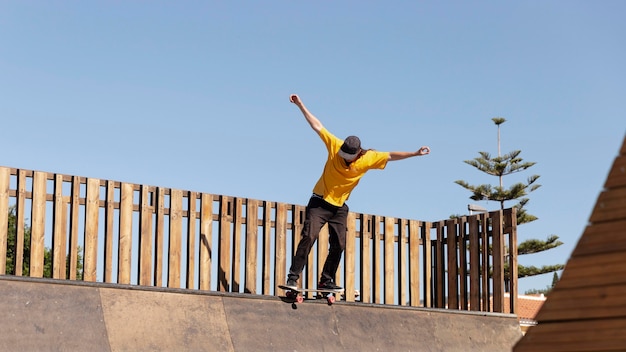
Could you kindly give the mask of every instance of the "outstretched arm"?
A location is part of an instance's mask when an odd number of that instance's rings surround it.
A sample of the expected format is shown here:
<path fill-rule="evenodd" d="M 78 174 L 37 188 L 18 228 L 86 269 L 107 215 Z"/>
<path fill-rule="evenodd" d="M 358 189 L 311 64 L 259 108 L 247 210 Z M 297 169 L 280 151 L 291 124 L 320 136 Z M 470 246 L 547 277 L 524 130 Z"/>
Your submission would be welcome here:
<path fill-rule="evenodd" d="M 290 102 L 294 103 L 301 111 L 307 121 L 315 132 L 319 134 L 323 127 L 322 123 L 312 114 L 308 110 L 296 94 L 292 94 L 290 97 Z"/>
<path fill-rule="evenodd" d="M 388 160 L 391 161 L 400 160 L 412 157 L 426 155 L 430 153 L 430 148 L 427 146 L 422 146 L 420 149 L 414 152 L 389 152 L 389 156 Z"/>

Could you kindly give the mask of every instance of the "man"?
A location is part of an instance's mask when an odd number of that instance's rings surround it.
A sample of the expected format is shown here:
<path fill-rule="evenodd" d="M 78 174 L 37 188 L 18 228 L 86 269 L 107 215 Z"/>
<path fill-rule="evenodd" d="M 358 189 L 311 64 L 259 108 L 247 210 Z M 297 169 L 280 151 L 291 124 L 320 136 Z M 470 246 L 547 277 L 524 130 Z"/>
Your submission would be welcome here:
<path fill-rule="evenodd" d="M 310 251 L 317 238 L 322 227 L 328 223 L 329 235 L 329 252 L 323 268 L 318 286 L 319 289 L 331 289 L 342 290 L 335 282 L 335 277 L 346 243 L 347 217 L 349 209 L 345 202 L 363 175 L 370 169 L 384 169 L 388 161 L 399 160 L 429 154 L 431 149 L 424 145 L 416 152 L 381 152 L 373 150 L 362 150 L 359 138 L 355 136 L 349 136 L 343 141 L 330 133 L 314 115 L 310 113 L 296 94 L 290 96 L 290 101 L 298 107 L 313 130 L 320 136 L 328 151 L 328 157 L 322 174 L 313 190 L 313 194 L 306 207 L 305 218 L 300 240 L 289 271 L 286 286 L 297 290 L 297 282 L 305 265 Z"/>

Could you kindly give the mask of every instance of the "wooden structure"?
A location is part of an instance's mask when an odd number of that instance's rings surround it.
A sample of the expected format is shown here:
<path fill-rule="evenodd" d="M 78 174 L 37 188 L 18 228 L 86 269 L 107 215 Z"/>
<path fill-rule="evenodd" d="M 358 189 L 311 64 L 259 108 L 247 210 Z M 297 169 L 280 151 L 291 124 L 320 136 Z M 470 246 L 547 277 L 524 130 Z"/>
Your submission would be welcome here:
<path fill-rule="evenodd" d="M 276 286 L 284 282 L 303 224 L 305 206 L 188 191 L 37 171 L 0 167 L 0 275 L 23 275 L 95 282 L 269 295 L 277 295 Z M 465 310 L 503 312 L 506 304 L 508 312 L 515 313 L 517 294 L 510 295 L 505 301 L 505 291 L 517 293 L 517 246 L 515 209 L 500 211 L 432 222 L 354 213 L 349 213 L 347 246 L 337 280 L 346 288 L 348 301 Z M 303 285 L 314 285 L 327 254 L 328 236 L 322 233 L 310 257 L 303 276 Z M 19 270 L 7 271 L 7 263 Z"/>
<path fill-rule="evenodd" d="M 532 351 L 626 351 L 626 148 L 626 137 L 619 156 L 615 159 L 605 184 L 590 217 L 590 221 L 571 256 L 559 281 L 543 305 L 536 318 L 538 325 L 531 328 L 515 347 L 514 352 Z"/>

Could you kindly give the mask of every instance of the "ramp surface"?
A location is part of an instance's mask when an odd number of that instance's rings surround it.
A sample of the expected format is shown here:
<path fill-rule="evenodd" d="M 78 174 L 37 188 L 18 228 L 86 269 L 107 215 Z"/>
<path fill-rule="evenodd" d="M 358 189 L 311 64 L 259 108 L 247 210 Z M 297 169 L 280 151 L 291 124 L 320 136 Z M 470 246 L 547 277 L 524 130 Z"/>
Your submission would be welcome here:
<path fill-rule="evenodd" d="M 310 301 L 295 306 L 276 297 L 235 294 L 206 293 L 196 291 L 150 288 L 104 284 L 92 284 L 53 280 L 19 278 L 0 276 L 0 308 L 6 318 L 0 320 L 0 330 L 7 333 L 0 334 L 0 350 L 131 351 L 401 351 L 509 351 L 522 335 L 515 315 L 473 313 L 340 302 L 328 307 L 324 300 Z"/>

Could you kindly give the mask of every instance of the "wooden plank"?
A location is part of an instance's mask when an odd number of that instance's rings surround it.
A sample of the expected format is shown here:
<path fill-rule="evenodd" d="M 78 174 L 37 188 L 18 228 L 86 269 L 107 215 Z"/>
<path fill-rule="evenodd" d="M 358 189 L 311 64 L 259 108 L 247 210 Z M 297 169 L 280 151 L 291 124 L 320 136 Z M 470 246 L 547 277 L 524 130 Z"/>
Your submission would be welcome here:
<path fill-rule="evenodd" d="M 232 265 L 232 292 L 240 292 L 241 274 L 241 269 L 242 267 L 241 260 L 242 226 L 242 205 L 243 199 L 239 197 L 235 198 L 233 203 L 234 207 L 233 212 L 233 230 L 232 253 L 233 253 L 231 261 Z"/>
<path fill-rule="evenodd" d="M 567 264 L 560 280 L 558 286 L 562 288 L 573 288 L 580 287 L 609 285 L 621 283 L 626 283 L 626 266 L 623 261 L 624 256 L 626 253 L 622 252 L 611 252 L 603 254 L 574 257 L 570 258 Z"/>
<path fill-rule="evenodd" d="M 626 317 L 626 285 L 610 285 L 612 286 L 589 287 L 585 287 L 574 289 L 561 289 L 555 288 L 550 294 L 550 299 L 546 301 L 536 319 L 541 322 L 558 321 L 563 320 L 596 319 L 619 317 Z"/>
<path fill-rule="evenodd" d="M 212 237 L 213 213 L 212 209 L 213 205 L 213 195 L 204 193 L 201 195 L 200 234 L 200 252 L 199 250 L 200 261 L 199 270 L 200 290 L 211 290 L 211 277 L 212 255 Z"/>
<path fill-rule="evenodd" d="M 287 244 L 286 240 L 287 220 L 287 205 L 284 203 L 276 203 L 275 239 L 275 271 L 274 282 L 279 283 L 284 281 L 287 275 Z"/>
<path fill-rule="evenodd" d="M 588 270 L 593 273 L 602 272 L 614 272 L 611 270 L 618 270 L 620 273 L 626 266 L 618 265 L 612 266 L 612 265 L 620 263 L 620 258 L 624 259 L 624 253 L 622 252 L 612 251 L 614 252 L 601 253 L 593 255 L 577 256 L 571 257 L 567 264 L 567 268 L 576 268 L 577 273 L 572 272 L 572 271 L 566 275 L 575 275 L 579 272 L 577 271 Z M 611 267 L 599 267 L 602 266 L 607 266 L 611 265 Z M 597 264 L 595 268 L 592 264 Z"/>
<path fill-rule="evenodd" d="M 231 230 L 230 212 L 232 201 L 229 197 L 224 196 L 220 196 L 219 201 L 220 212 L 219 213 L 219 238 L 218 261 L 219 265 L 218 270 L 218 291 L 230 292 L 231 286 L 231 268 L 230 263 L 231 235 L 230 228 Z"/>
<path fill-rule="evenodd" d="M 468 310 L 469 303 L 468 300 L 468 275 L 467 234 L 467 221 L 466 217 L 460 217 L 455 220 L 457 227 L 458 268 L 459 305 L 459 308 L 463 310 Z"/>
<path fill-rule="evenodd" d="M 153 243 L 152 240 L 152 216 L 154 209 L 150 203 L 152 193 L 150 187 L 143 185 L 140 188 L 140 196 L 139 223 L 140 227 L 139 232 L 139 285 L 149 286 L 152 285 L 152 281 L 154 276 L 152 268 Z"/>
<path fill-rule="evenodd" d="M 263 201 L 263 257 L 262 278 L 263 294 L 268 295 L 275 291 L 274 287 L 271 285 L 273 257 L 272 250 L 272 202 Z"/>
<path fill-rule="evenodd" d="M 482 213 L 479 215 L 480 221 L 480 240 L 481 246 L 480 250 L 481 256 L 481 297 L 482 307 L 481 311 L 492 311 L 492 306 L 489 304 L 491 291 L 490 288 L 490 248 L 490 242 L 488 233 L 490 220 L 488 213 Z"/>
<path fill-rule="evenodd" d="M 493 266 L 493 311 L 500 313 L 504 311 L 504 286 L 503 282 L 504 278 L 504 245 L 502 227 L 502 210 L 490 213 L 492 220 L 492 236 L 493 242 L 492 246 L 493 252 L 492 258 Z"/>
<path fill-rule="evenodd" d="M 626 219 L 622 220 L 593 224 L 587 227 L 584 232 L 572 254 L 572 256 L 578 256 L 598 254 L 612 252 L 626 252 L 626 241 L 623 241 L 626 229 Z"/>
<path fill-rule="evenodd" d="M 447 284 L 448 288 L 447 301 L 447 309 L 459 309 L 459 290 L 458 267 L 457 230 L 456 220 L 450 219 L 446 221 L 446 230 L 447 266 L 446 264 L 447 272 Z"/>
<path fill-rule="evenodd" d="M 6 275 L 6 269 L 7 245 L 8 239 L 8 229 L 9 199 L 10 173 L 10 169 L 5 167 L 0 167 L 0 275 Z"/>
<path fill-rule="evenodd" d="M 113 258 L 114 254 L 113 243 L 114 236 L 115 204 L 115 183 L 112 181 L 107 181 L 106 184 L 105 217 L 105 227 L 104 234 L 105 232 L 104 247 L 104 282 L 109 283 L 113 283 L 113 265 L 114 261 Z"/>
<path fill-rule="evenodd" d="M 168 249 L 168 288 L 181 288 L 181 273 L 182 251 L 182 222 L 183 214 L 182 203 L 183 193 L 181 190 L 173 189 L 170 192 L 169 234 Z"/>
<path fill-rule="evenodd" d="M 548 323 L 539 325 L 531 328 L 525 336 L 515 346 L 513 351 L 517 352 L 530 351 L 534 352 L 549 351 L 623 351 L 626 344 L 626 318 L 617 318 L 619 319 L 599 320 L 591 322 L 585 320 L 581 321 L 570 321 L 555 323 Z"/>
<path fill-rule="evenodd" d="M 134 191 L 133 184 L 127 183 L 121 183 L 120 209 L 119 211 L 120 215 L 118 253 L 118 283 L 123 284 L 130 284 L 131 276 L 132 241 L 132 224 L 134 200 Z"/>
<path fill-rule="evenodd" d="M 504 210 L 510 224 L 509 241 L 509 252 L 516 254 L 518 251 L 517 242 L 518 244 L 517 233 L 517 209 L 515 207 Z M 509 277 L 510 283 L 509 292 L 518 292 L 518 255 L 509 255 L 510 279 Z M 509 295 L 510 312 L 514 314 L 518 313 L 518 295 Z"/>
<path fill-rule="evenodd" d="M 47 173 L 36 171 L 33 178 L 33 190 L 31 216 L 32 221 L 31 228 L 30 266 L 30 277 L 42 278 L 44 273 L 45 239 L 45 222 L 46 200 L 46 189 Z"/>
<path fill-rule="evenodd" d="M 371 272 L 372 268 L 371 257 L 371 240 L 372 220 L 370 215 L 361 214 L 360 217 L 361 224 L 360 229 L 360 249 L 361 253 L 360 274 L 361 288 L 360 292 L 361 296 L 361 301 L 368 303 L 372 302 L 371 291 L 371 283 L 372 277 Z"/>
<path fill-rule="evenodd" d="M 15 276 L 23 276 L 24 258 L 24 246 L 25 236 L 24 232 L 25 226 L 25 210 L 26 188 L 26 171 L 22 170 L 17 171 L 18 176 L 17 187 L 16 212 L 16 247 L 15 270 Z"/>
<path fill-rule="evenodd" d="M 384 217 L 376 216 L 372 216 L 372 234 L 373 242 L 372 240 L 373 254 L 373 268 L 372 272 L 373 278 L 373 302 L 378 304 L 382 304 L 382 294 L 381 296 L 383 273 L 385 273 L 381 271 L 382 259 L 383 253 L 381 247 L 380 224 Z"/>
<path fill-rule="evenodd" d="M 69 252 L 69 273 L 68 278 L 71 280 L 77 280 L 78 249 L 79 225 L 81 220 L 80 217 L 80 202 L 81 200 L 80 195 L 81 179 L 77 176 L 73 176 L 71 180 L 70 216 L 70 228 L 69 241 L 70 245 Z"/>
<path fill-rule="evenodd" d="M 161 187 L 157 187 L 156 192 L 156 217 L 155 224 L 156 228 L 155 235 L 155 251 L 154 286 L 163 287 L 163 276 L 164 242 L 165 224 L 164 226 L 165 208 L 165 189 Z"/>
<path fill-rule="evenodd" d="M 603 191 L 599 196 L 593 211 L 590 217 L 590 222 L 594 223 L 610 221 L 616 221 L 626 219 L 626 188 L 616 188 Z"/>
<path fill-rule="evenodd" d="M 56 279 L 66 279 L 66 257 L 67 235 L 67 204 L 63 195 L 63 175 L 57 174 L 54 177 L 53 213 L 53 228 L 52 251 L 52 277 Z"/>
<path fill-rule="evenodd" d="M 398 259 L 397 263 L 398 267 L 398 298 L 399 296 L 398 305 L 405 305 L 410 304 L 409 300 L 408 285 L 409 281 L 408 274 L 408 244 L 408 221 L 403 219 L 397 219 L 398 233 L 397 245 Z"/>
<path fill-rule="evenodd" d="M 419 273 L 421 265 L 420 260 L 420 235 L 423 224 L 419 221 L 413 220 L 409 220 L 408 246 L 409 246 L 408 253 L 409 257 L 408 261 L 409 289 L 409 304 L 412 306 L 420 306 L 420 277 Z"/>
<path fill-rule="evenodd" d="M 196 255 L 196 242 L 197 210 L 196 210 L 198 195 L 196 192 L 189 192 L 187 199 L 188 203 L 187 230 L 187 249 L 186 282 L 186 288 L 191 289 L 195 289 L 196 287 L 195 283 Z"/>
<path fill-rule="evenodd" d="M 445 280 L 446 266 L 444 250 L 445 221 L 441 220 L 435 224 L 437 237 L 435 243 L 434 255 L 435 267 L 435 290 L 434 299 L 435 297 L 434 307 L 439 308 L 446 308 L 446 303 L 444 298 L 446 294 L 445 289 Z"/>
<path fill-rule="evenodd" d="M 384 235 L 383 239 L 384 243 L 384 304 L 394 304 L 394 295 L 395 291 L 394 288 L 395 284 L 394 277 L 395 272 L 394 263 L 394 253 L 395 235 L 394 231 L 395 219 L 390 217 L 384 217 Z"/>
<path fill-rule="evenodd" d="M 430 222 L 423 222 L 420 229 L 421 241 L 424 255 L 423 256 L 423 269 L 424 307 L 433 307 L 433 276 L 432 265 L 433 261 L 432 248 L 430 236 L 432 225 Z M 419 295 L 415 299 L 419 299 Z"/>
<path fill-rule="evenodd" d="M 87 181 L 86 200 L 85 223 L 84 256 L 84 262 L 83 281 L 95 282 L 97 278 L 97 264 L 98 242 L 99 211 L 100 195 L 100 179 L 89 178 Z"/>
<path fill-rule="evenodd" d="M 258 257 L 257 253 L 258 249 L 258 201 L 249 199 L 248 198 L 246 206 L 246 235 L 245 258 L 245 281 L 244 292 L 246 293 L 257 294 L 257 286 L 256 288 L 257 278 Z"/>
<path fill-rule="evenodd" d="M 480 245 L 480 239 L 478 218 L 477 214 L 469 217 L 468 221 L 469 225 L 469 286 L 469 309 L 473 311 L 480 311 Z"/>
<path fill-rule="evenodd" d="M 356 288 L 355 286 L 356 248 L 356 214 L 352 212 L 348 212 L 347 224 L 346 245 L 344 258 L 345 266 L 345 289 L 346 301 L 351 302 L 355 302 L 355 297 L 354 293 Z"/>

